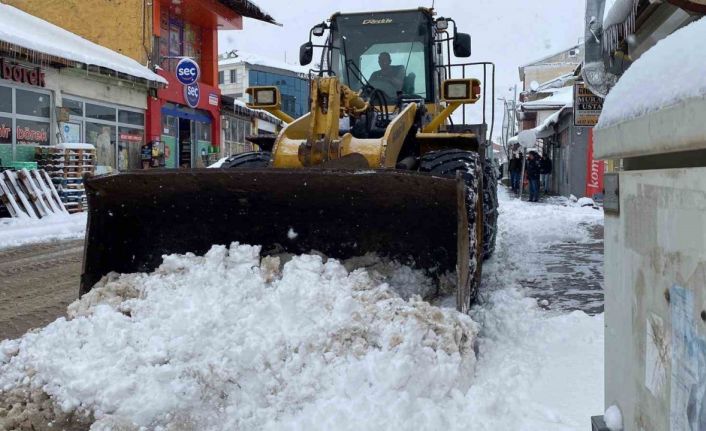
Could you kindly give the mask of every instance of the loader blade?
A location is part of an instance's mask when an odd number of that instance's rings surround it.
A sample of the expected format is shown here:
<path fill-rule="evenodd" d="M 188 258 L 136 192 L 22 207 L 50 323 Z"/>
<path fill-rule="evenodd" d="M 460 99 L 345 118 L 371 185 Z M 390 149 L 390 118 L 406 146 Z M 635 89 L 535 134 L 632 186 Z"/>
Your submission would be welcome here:
<path fill-rule="evenodd" d="M 260 169 L 250 170 L 203 169 L 191 170 L 138 171 L 86 179 L 89 213 L 80 293 L 85 294 L 104 275 L 112 271 L 121 273 L 148 272 L 160 266 L 164 254 L 191 252 L 202 255 L 214 244 L 228 245 L 233 241 L 262 246 L 262 254 L 285 252 L 299 254 L 316 250 L 330 257 L 342 259 L 372 252 L 440 274 L 456 271 L 459 282 L 457 305 L 460 311 L 466 311 L 471 299 L 469 269 L 469 233 L 463 182 L 459 179 L 442 178 L 420 173 L 387 170 L 371 171 L 352 171 L 309 169 Z"/>

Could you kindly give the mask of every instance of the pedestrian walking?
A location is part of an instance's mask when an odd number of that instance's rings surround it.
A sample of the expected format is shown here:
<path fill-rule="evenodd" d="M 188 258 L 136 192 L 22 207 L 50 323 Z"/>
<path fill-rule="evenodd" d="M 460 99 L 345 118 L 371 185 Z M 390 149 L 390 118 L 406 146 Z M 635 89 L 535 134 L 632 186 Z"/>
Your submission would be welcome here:
<path fill-rule="evenodd" d="M 539 196 L 540 167 L 540 163 L 538 154 L 532 150 L 528 155 L 525 169 L 529 185 L 529 202 L 538 202 Z"/>
<path fill-rule="evenodd" d="M 553 168 L 551 159 L 546 155 L 541 155 L 540 166 L 541 182 L 543 189 L 544 193 L 547 194 L 550 192 L 550 184 L 552 169 Z"/>
<path fill-rule="evenodd" d="M 523 155 L 520 149 L 519 144 L 514 144 L 510 159 L 508 163 L 508 170 L 510 174 L 511 190 L 516 193 L 519 193 L 523 159 Z"/>

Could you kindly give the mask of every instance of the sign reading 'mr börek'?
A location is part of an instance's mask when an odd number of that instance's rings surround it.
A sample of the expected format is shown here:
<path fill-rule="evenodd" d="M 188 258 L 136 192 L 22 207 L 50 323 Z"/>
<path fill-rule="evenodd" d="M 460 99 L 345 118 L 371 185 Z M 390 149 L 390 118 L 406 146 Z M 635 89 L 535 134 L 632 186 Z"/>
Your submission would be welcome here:
<path fill-rule="evenodd" d="M 0 59 L 0 78 L 26 84 L 43 87 L 45 86 L 45 75 L 41 68 L 30 68 L 8 62 L 4 59 Z"/>

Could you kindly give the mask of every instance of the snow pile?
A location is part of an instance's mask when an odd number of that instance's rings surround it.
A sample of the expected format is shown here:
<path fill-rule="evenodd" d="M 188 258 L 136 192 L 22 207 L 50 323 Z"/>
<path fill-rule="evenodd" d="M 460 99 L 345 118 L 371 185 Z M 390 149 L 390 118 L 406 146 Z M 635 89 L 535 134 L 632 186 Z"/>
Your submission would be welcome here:
<path fill-rule="evenodd" d="M 0 40 L 42 53 L 108 69 L 151 81 L 167 84 L 166 80 L 135 60 L 92 42 L 55 25 L 8 5 L 0 3 Z"/>
<path fill-rule="evenodd" d="M 623 420 L 621 411 L 618 406 L 612 405 L 604 412 L 604 420 L 606 425 L 610 431 L 621 431 L 623 428 Z"/>
<path fill-rule="evenodd" d="M 66 214 L 56 214 L 45 217 L 41 219 L 20 218 L 0 218 L 0 249 L 17 246 L 54 240 L 77 239 L 84 238 L 87 218 L 87 213 L 82 212 L 70 215 Z"/>
<path fill-rule="evenodd" d="M 476 324 L 466 315 L 432 306 L 416 297 L 404 302 L 387 284 L 375 283 L 365 268 L 348 272 L 341 263 L 314 255 L 295 256 L 280 269 L 279 257 L 259 258 L 259 248 L 235 244 L 230 247 L 214 246 L 205 256 L 169 255 L 154 273 L 106 276 L 93 291 L 69 307 L 72 320 L 59 319 L 38 332 L 0 345 L 0 399 L 45 391 L 63 412 L 86 413 L 97 420 L 92 429 L 176 426 L 180 429 L 361 429 L 383 429 L 395 423 L 407 429 L 435 427 L 448 401 L 465 393 L 474 379 Z"/>
<path fill-rule="evenodd" d="M 224 157 L 220 159 L 212 164 L 207 167 L 209 168 L 220 168 L 223 164 L 229 157 Z"/>
<path fill-rule="evenodd" d="M 690 99 L 706 97 L 706 45 L 706 17 L 679 30 L 659 42 L 635 61 L 619 80 L 606 98 L 597 128 L 606 128 L 622 122 L 631 120 Z"/>

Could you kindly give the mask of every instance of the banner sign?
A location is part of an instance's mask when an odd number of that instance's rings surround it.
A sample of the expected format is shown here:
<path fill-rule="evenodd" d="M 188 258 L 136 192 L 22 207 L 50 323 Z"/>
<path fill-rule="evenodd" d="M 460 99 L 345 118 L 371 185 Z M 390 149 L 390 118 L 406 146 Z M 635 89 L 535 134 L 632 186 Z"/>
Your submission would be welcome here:
<path fill-rule="evenodd" d="M 587 162 L 587 168 L 586 183 L 585 196 L 589 197 L 595 200 L 602 200 L 603 188 L 603 179 L 605 167 L 605 162 L 601 160 L 595 160 L 593 156 L 593 130 L 590 128 L 588 135 Z"/>
<path fill-rule="evenodd" d="M 596 125 L 600 116 L 603 106 L 603 99 L 595 95 L 582 82 L 574 84 L 574 125 L 582 127 L 592 127 Z"/>

